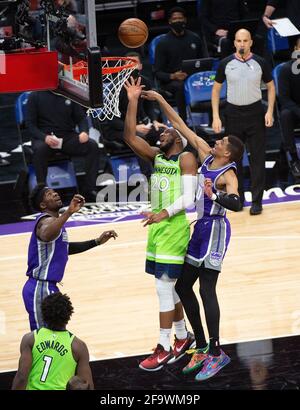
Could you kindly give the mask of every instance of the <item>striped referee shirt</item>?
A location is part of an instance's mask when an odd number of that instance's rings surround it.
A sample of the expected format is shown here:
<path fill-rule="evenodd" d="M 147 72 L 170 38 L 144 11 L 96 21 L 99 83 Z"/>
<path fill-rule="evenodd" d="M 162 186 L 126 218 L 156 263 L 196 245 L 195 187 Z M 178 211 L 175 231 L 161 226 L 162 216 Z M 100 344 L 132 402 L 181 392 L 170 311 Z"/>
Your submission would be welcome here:
<path fill-rule="evenodd" d="M 265 59 L 257 55 L 251 53 L 248 58 L 244 61 L 239 60 L 234 54 L 222 60 L 221 61 L 216 74 L 215 81 L 222 84 L 226 79 L 227 83 L 227 102 L 234 105 L 241 106 L 249 105 L 259 101 L 262 99 L 261 82 L 269 83 L 273 79 L 271 71 Z"/>

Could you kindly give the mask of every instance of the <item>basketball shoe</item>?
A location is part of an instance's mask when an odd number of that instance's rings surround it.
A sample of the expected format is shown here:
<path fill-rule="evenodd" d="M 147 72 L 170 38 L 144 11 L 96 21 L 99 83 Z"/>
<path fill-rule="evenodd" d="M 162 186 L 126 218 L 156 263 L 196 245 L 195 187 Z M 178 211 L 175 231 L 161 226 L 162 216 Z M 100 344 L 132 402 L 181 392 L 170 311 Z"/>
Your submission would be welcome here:
<path fill-rule="evenodd" d="M 173 348 L 173 356 L 169 361 L 168 363 L 170 364 L 174 363 L 184 356 L 187 350 L 195 346 L 195 339 L 193 334 L 189 332 L 187 332 L 187 338 L 183 339 L 178 339 L 175 334 L 175 338 Z"/>
<path fill-rule="evenodd" d="M 159 344 L 158 344 L 156 348 L 154 349 L 154 353 L 141 362 L 139 365 L 140 368 L 147 371 L 157 371 L 161 369 L 172 357 L 173 359 L 173 352 L 171 346 L 169 351 L 164 350 L 163 346 Z"/>
<path fill-rule="evenodd" d="M 209 345 L 202 349 L 195 349 L 187 350 L 186 353 L 188 354 L 192 354 L 192 356 L 190 362 L 183 368 L 182 372 L 185 374 L 191 373 L 191 372 L 200 368 L 205 360 L 208 358 Z"/>
<path fill-rule="evenodd" d="M 207 379 L 213 376 L 217 373 L 231 361 L 228 355 L 226 355 L 221 349 L 221 353 L 219 356 L 215 356 L 208 354 L 207 358 L 204 362 L 203 367 L 200 372 L 196 375 L 195 380 L 200 381 L 206 380 Z"/>

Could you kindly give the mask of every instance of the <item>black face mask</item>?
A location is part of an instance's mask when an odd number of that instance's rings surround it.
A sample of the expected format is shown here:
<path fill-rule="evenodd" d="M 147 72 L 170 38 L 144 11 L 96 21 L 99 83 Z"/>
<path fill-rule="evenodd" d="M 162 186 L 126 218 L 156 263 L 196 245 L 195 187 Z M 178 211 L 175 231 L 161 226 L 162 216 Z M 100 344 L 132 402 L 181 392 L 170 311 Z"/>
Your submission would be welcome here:
<path fill-rule="evenodd" d="M 178 21 L 176 22 L 170 24 L 170 25 L 173 30 L 178 34 L 179 34 L 184 31 L 185 27 L 186 27 L 186 23 L 183 21 Z"/>

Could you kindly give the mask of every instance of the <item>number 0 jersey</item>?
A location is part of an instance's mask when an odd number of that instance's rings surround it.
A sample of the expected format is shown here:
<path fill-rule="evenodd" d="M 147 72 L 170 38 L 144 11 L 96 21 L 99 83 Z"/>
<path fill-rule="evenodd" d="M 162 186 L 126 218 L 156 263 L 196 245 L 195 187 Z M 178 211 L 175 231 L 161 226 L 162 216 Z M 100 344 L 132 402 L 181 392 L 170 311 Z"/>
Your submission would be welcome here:
<path fill-rule="evenodd" d="M 158 278 L 165 274 L 172 278 L 178 278 L 181 274 L 190 234 L 189 224 L 184 209 L 171 217 L 149 226 L 147 247 L 146 254 L 146 272 L 153 275 Z M 180 153 L 167 159 L 163 154 L 159 154 L 155 157 L 154 168 L 154 172 L 151 177 L 151 203 L 152 211 L 157 213 L 174 203 L 182 194 L 180 159 Z"/>
<path fill-rule="evenodd" d="M 168 159 L 162 154 L 156 155 L 154 163 L 154 172 L 151 177 L 151 207 L 153 212 L 157 213 L 171 205 L 177 199 L 182 195 L 181 180 L 180 155 L 173 155 Z M 186 211 L 182 211 L 177 214 L 183 215 Z"/>

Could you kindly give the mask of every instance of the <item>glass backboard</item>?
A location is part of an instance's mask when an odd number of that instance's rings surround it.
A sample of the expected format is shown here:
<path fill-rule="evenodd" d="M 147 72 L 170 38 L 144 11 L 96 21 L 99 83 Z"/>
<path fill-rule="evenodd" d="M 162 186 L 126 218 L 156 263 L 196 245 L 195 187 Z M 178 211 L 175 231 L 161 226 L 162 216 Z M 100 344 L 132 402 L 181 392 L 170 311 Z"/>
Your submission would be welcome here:
<path fill-rule="evenodd" d="M 57 51 L 59 64 L 59 86 L 57 92 L 75 101 L 88 108 L 97 108 L 102 106 L 102 87 L 101 58 L 100 49 L 97 45 L 97 40 L 95 10 L 95 0 L 89 0 L 78 1 L 74 0 L 60 0 L 56 1 L 50 0 L 41 0 L 40 5 L 42 16 L 42 25 L 46 25 L 44 31 L 46 32 L 48 48 L 52 51 Z"/>

